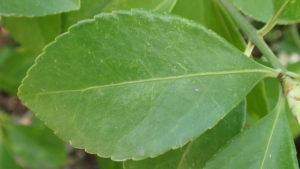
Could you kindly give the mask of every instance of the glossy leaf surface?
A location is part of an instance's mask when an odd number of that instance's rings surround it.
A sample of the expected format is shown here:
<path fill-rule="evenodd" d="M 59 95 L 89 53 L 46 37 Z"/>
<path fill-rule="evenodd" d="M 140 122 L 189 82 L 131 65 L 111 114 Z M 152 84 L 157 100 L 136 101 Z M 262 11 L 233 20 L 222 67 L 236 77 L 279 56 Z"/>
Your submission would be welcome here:
<path fill-rule="evenodd" d="M 94 20 L 86 20 L 72 27 L 69 32 L 59 37 L 56 42 L 46 47 L 45 52 L 36 60 L 37 64 L 29 70 L 28 75 L 20 89 L 19 96 L 31 110 L 62 138 L 69 141 L 76 147 L 85 148 L 87 152 L 96 153 L 102 157 L 111 157 L 115 160 L 121 161 L 131 158 L 136 160 L 156 156 L 172 148 L 178 148 L 202 134 L 206 130 L 212 127 L 234 107 L 243 100 L 246 95 L 258 81 L 267 76 L 276 77 L 278 73 L 251 60 L 223 39 L 194 22 L 172 15 L 136 10 L 131 12 L 121 11 L 110 14 L 103 14 L 96 16 Z"/>
<path fill-rule="evenodd" d="M 21 17 L 23 18 L 15 17 L 2 17 L 2 22 L 4 26 L 8 30 L 10 34 L 14 39 L 16 41 L 29 50 L 38 52 L 38 53 L 42 52 L 42 50 L 48 43 L 52 42 L 59 33 L 60 31 L 60 15 L 50 15 L 52 16 L 41 17 L 29 18 Z"/>
<path fill-rule="evenodd" d="M 42 16 L 60 13 L 63 12 L 67 12 L 72 10 L 76 10 L 80 8 L 80 0 L 62 0 L 58 1 L 48 0 L 39 1 L 33 0 L 21 0 L 23 1 L 15 0 L 0 0 L 0 15 L 7 16 L 25 16 L 29 17 L 36 16 Z"/>
<path fill-rule="evenodd" d="M 281 98 L 280 102 L 275 109 L 269 114 L 248 129 L 243 132 L 233 139 L 231 143 L 220 151 L 205 167 L 207 169 L 214 168 L 230 168 L 228 169 L 237 168 L 270 168 L 274 169 L 291 168 L 298 168 L 298 165 L 296 156 L 296 152 L 293 140 L 288 123 L 285 112 L 285 99 Z"/>
<path fill-rule="evenodd" d="M 279 19 L 278 23 L 281 24 L 286 24 L 300 21 L 300 1 L 298 0 L 253 0 L 249 1 L 243 0 L 232 0 L 233 3 L 244 13 L 254 19 L 260 21 L 264 22 L 268 22 L 271 18 L 272 16 L 277 14 L 279 15 L 278 19 Z M 287 5 L 281 10 L 280 9 L 285 3 L 286 1 Z"/>
<path fill-rule="evenodd" d="M 244 125 L 245 118 L 246 112 L 246 105 L 244 101 L 235 108 L 223 119 L 215 126 L 211 129 L 207 131 L 199 137 L 193 141 L 189 143 L 180 149 L 172 150 L 164 154 L 152 159 L 150 158 L 140 161 L 129 161 L 124 163 L 124 168 L 127 169 L 165 169 L 196 169 L 203 168 L 209 159 L 213 157 L 227 142 L 241 131 Z"/>
<path fill-rule="evenodd" d="M 245 49 L 245 43 L 240 33 L 234 23 L 226 12 L 220 4 L 218 0 L 178 0 L 172 12 L 172 13 L 177 14 L 189 19 L 199 22 L 207 28 L 212 30 L 224 38 L 235 46 L 242 51 Z"/>
<path fill-rule="evenodd" d="M 41 129 L 33 127 L 23 126 L 17 126 L 13 125 L 8 127 L 7 128 L 8 135 L 13 151 L 20 159 L 24 165 L 31 169 L 38 169 L 43 168 L 47 169 L 58 168 L 62 166 L 66 161 L 66 151 L 64 146 L 64 142 L 55 136 L 52 131 L 45 127 L 45 128 Z"/>

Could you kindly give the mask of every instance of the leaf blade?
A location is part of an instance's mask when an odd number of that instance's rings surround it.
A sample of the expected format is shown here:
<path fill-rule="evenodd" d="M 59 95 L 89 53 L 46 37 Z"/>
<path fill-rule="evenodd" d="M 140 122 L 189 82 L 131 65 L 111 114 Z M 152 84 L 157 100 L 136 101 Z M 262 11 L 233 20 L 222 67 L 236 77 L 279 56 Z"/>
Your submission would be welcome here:
<path fill-rule="evenodd" d="M 190 140 L 197 137 L 208 128 L 213 126 L 241 101 L 256 83 L 266 76 L 277 76 L 278 72 L 262 66 L 252 61 L 222 39 L 195 23 L 172 15 L 136 10 L 131 12 L 121 11 L 110 14 L 103 14 L 96 16 L 94 20 L 84 21 L 71 28 L 70 32 L 59 37 L 56 42 L 48 46 L 45 51 L 37 60 L 37 64 L 31 68 L 20 89 L 19 96 L 41 119 L 63 139 L 71 141 L 74 147 L 84 147 L 88 152 L 95 153 L 103 157 L 111 157 L 115 160 L 122 161 L 130 158 L 135 159 L 142 159 L 148 157 L 153 157 L 170 149 L 180 147 Z M 197 36 L 203 39 L 196 43 L 190 39 Z M 199 124 L 197 119 L 205 119 L 203 123 Z M 224 61 L 235 60 L 225 65 Z M 214 63 L 218 66 L 213 67 L 208 63 Z M 209 117 L 205 112 L 213 112 Z M 211 44 L 210 48 L 205 47 L 207 43 Z M 232 99 L 224 98 L 223 93 Z M 70 126 L 63 131 L 58 129 Z M 65 120 L 56 120 L 57 116 Z M 45 104 L 52 105 L 45 109 Z M 234 93 L 237 89 L 241 95 Z M 101 86 L 95 89 L 91 86 Z M 190 128 L 189 132 L 186 132 L 186 128 Z M 51 71 L 51 76 L 46 75 Z M 207 106 L 199 106 L 200 103 Z M 219 87 L 220 83 L 224 87 Z M 135 139 L 136 135 L 140 139 Z"/>
<path fill-rule="evenodd" d="M 0 14 L 4 16 L 19 16 L 17 17 L 24 16 L 29 17 L 38 16 L 42 16 L 61 13 L 63 12 L 67 12 L 73 10 L 79 9 L 80 7 L 80 0 L 61 0 L 59 3 L 55 1 L 43 1 L 23 0 L 25 1 L 12 0 L 6 1 L 8 0 L 0 0 Z"/>

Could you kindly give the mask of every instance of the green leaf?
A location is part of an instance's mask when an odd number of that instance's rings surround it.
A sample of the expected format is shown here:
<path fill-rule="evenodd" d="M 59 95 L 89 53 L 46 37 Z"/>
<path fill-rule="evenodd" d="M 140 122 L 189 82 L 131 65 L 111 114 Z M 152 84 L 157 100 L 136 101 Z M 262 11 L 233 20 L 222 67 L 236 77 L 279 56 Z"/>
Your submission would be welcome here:
<path fill-rule="evenodd" d="M 220 4 L 218 0 L 178 0 L 178 1 L 171 13 L 178 14 L 189 19 L 199 22 L 207 28 L 212 30 L 224 38 L 235 46 L 242 51 L 245 49 L 245 43 L 240 33 L 234 23 L 226 12 Z"/>
<path fill-rule="evenodd" d="M 12 146 L 14 152 L 22 161 L 27 168 L 34 169 L 38 169 L 43 168 L 47 169 L 58 168 L 63 165 L 66 161 L 66 151 L 64 146 L 64 142 L 63 142 L 54 135 L 52 131 L 45 127 L 42 129 L 32 127 L 24 126 L 18 126 L 15 125 L 7 127 L 8 136 Z"/>
<path fill-rule="evenodd" d="M 269 102 L 268 102 L 266 94 L 264 81 L 260 81 L 251 91 L 247 96 L 247 111 L 254 119 L 259 120 L 270 112 Z"/>
<path fill-rule="evenodd" d="M 121 161 L 131 158 L 136 160 L 156 156 L 172 148 L 178 148 L 202 134 L 207 129 L 212 127 L 234 107 L 241 102 L 258 81 L 267 76 L 276 77 L 278 73 L 251 60 L 223 39 L 194 22 L 173 15 L 135 10 L 131 11 L 120 11 L 109 14 L 103 14 L 96 16 L 94 20 L 86 20 L 74 26 L 45 49 L 44 53 L 36 60 L 37 64 L 30 69 L 27 77 L 20 88 L 19 97 L 41 119 L 63 139 L 70 141 L 73 146 L 83 148 L 88 152 L 97 154 L 102 157 L 110 157 L 114 160 Z"/>
<path fill-rule="evenodd" d="M 291 25 L 285 29 L 283 31 L 283 40 L 280 41 L 278 45 L 280 50 L 284 50 L 286 52 L 292 53 L 296 53 L 300 54 L 300 36 L 298 32 L 297 24 L 292 24 L 294 25 Z M 299 72 L 300 74 L 300 71 L 298 71 Z"/>
<path fill-rule="evenodd" d="M 237 134 L 240 133 L 243 127 L 246 113 L 246 105 L 244 101 L 235 108 L 223 119 L 215 126 L 210 130 L 207 131 L 195 140 L 189 143 L 180 149 L 172 150 L 162 155 L 152 159 L 148 159 L 140 161 L 127 161 L 123 164 L 126 169 L 154 169 L 152 168 L 159 169 L 199 169 L 204 167 L 208 160 L 214 156 L 219 150 L 222 147 Z"/>
<path fill-rule="evenodd" d="M 50 1 L 52 0 L 45 1 L 25 0 L 20 1 L 18 0 L 0 0 L 0 15 L 7 16 L 24 16 L 28 17 L 37 16 L 42 16 L 55 14 L 59 13 L 66 12 L 73 10 L 78 10 L 80 7 L 80 0 L 70 0 Z"/>
<path fill-rule="evenodd" d="M 15 50 L 9 49 L 12 51 L 7 53 L 6 54 L 5 58 L 0 65 L 0 70 L 1 68 L 0 75 L 0 89 L 8 93 L 15 95 L 17 94 L 18 88 L 20 85 L 22 80 L 26 75 L 27 70 L 34 64 L 34 61 L 37 55 L 36 55 L 31 52 L 27 51 L 23 48 L 19 48 Z"/>
<path fill-rule="evenodd" d="M 205 167 L 207 169 L 214 168 L 230 168 L 228 169 L 237 168 L 270 168 L 274 169 L 291 168 L 299 168 L 297 163 L 296 152 L 294 145 L 293 138 L 291 134 L 285 112 L 285 100 L 282 96 L 276 108 L 269 114 L 255 124 L 251 127 L 240 134 L 227 146 L 220 151 Z"/>
<path fill-rule="evenodd" d="M 149 1 L 131 0 L 113 0 L 109 5 L 108 4 L 104 11 L 109 12 L 116 10 L 121 10 L 119 9 L 125 10 L 129 10 L 133 8 L 142 8 L 150 10 L 154 10 L 160 12 L 171 12 L 173 8 L 177 1 L 178 0 L 153 0 Z"/>
<path fill-rule="evenodd" d="M 41 17 L 29 18 L 21 17 L 23 18 L 13 17 L 2 17 L 2 20 L 3 24 L 8 30 L 11 36 L 18 42 L 26 48 L 32 51 L 35 51 L 39 53 L 43 51 L 41 50 L 49 43 L 53 41 L 54 41 L 55 37 L 59 35 L 60 29 L 60 15 L 53 15 L 51 16 Z"/>
<path fill-rule="evenodd" d="M 283 9 L 280 14 L 278 18 L 278 24 L 288 24 L 300 21 L 300 10 L 299 12 L 300 5 L 300 1 L 298 0 L 253 0 L 249 1 L 243 0 L 232 0 L 233 3 L 245 14 L 256 20 L 261 21 L 266 23 L 270 20 L 272 16 L 277 14 L 279 10 L 286 1 L 290 1 L 288 3 Z"/>
<path fill-rule="evenodd" d="M 16 162 L 14 158 L 12 153 L 5 142 L 3 130 L 0 127 L 0 168 L 5 169 L 21 169 L 21 168 Z"/>
<path fill-rule="evenodd" d="M 97 161 L 98 163 L 100 168 L 103 169 L 123 169 L 123 163 L 121 162 L 117 162 L 113 161 L 110 159 L 97 157 Z"/>
<path fill-rule="evenodd" d="M 101 0 L 103 1 L 95 0 L 83 0 L 81 3 L 81 7 L 78 11 L 74 11 L 66 13 L 63 14 L 63 29 L 66 30 L 72 25 L 76 23 L 81 20 L 85 19 L 89 19 L 93 18 L 96 14 L 100 14 L 107 5 L 113 1 L 109 0 Z"/>
<path fill-rule="evenodd" d="M 99 0 L 86 0 L 82 2 L 81 3 L 81 7 L 79 11 L 75 11 L 64 14 L 64 30 L 67 30 L 68 27 L 83 19 L 89 19 L 93 18 L 96 14 L 100 14 L 102 12 L 110 12 L 116 10 L 129 10 L 133 8 L 140 8 L 159 11 L 162 12 L 170 12 L 173 8 L 177 0 L 153 0 L 149 1 L 133 0 L 103 0 L 99 2 Z"/>

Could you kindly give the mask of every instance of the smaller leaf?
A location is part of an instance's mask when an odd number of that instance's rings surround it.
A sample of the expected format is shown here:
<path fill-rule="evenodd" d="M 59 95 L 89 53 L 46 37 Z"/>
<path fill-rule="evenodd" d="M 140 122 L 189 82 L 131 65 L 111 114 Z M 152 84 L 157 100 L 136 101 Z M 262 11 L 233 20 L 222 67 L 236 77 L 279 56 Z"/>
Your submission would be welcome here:
<path fill-rule="evenodd" d="M 236 6 L 238 8 L 245 14 L 256 20 L 261 21 L 266 23 L 267 22 L 271 19 L 273 15 L 279 15 L 278 19 L 278 24 L 288 24 L 300 21 L 300 1 L 298 0 L 253 0 L 249 1 L 243 0 L 232 0 L 232 1 Z M 287 5 L 280 10 L 286 1 L 289 1 Z"/>
<path fill-rule="evenodd" d="M 16 41 L 26 48 L 32 51 L 39 53 L 41 53 L 43 48 L 49 43 L 53 41 L 54 41 L 55 37 L 58 36 L 60 29 L 60 15 L 52 15 L 50 16 L 30 18 L 21 17 L 23 18 L 15 17 L 2 17 L 1 20 L 4 26 L 8 30 L 10 34 L 14 39 Z"/>
<path fill-rule="evenodd" d="M 9 149 L 5 143 L 5 141 L 3 135 L 4 134 L 1 129 L 0 132 L 0 168 L 3 169 L 21 169 L 21 168 L 16 162 L 11 151 Z"/>
<path fill-rule="evenodd" d="M 64 146 L 64 142 L 55 136 L 52 131 L 45 127 L 42 129 L 32 127 L 24 126 L 17 126 L 13 125 L 6 128 L 8 133 L 8 137 L 11 143 L 14 153 L 17 154 L 26 166 L 31 169 L 38 169 L 43 168 L 47 169 L 58 168 L 64 164 L 66 160 L 66 151 Z"/>
<path fill-rule="evenodd" d="M 76 10 L 80 8 L 80 0 L 62 0 L 58 1 L 48 0 L 41 1 L 31 0 L 21 0 L 23 1 L 17 0 L 0 0 L 0 15 L 7 16 L 24 16 L 28 17 L 37 16 L 43 16 L 47 15 L 54 14 L 71 11 L 72 10 Z"/>
<path fill-rule="evenodd" d="M 32 66 L 37 55 L 36 55 L 31 52 L 27 51 L 22 48 L 20 48 L 16 50 L 9 49 L 12 51 L 10 52 L 5 52 L 5 55 L 0 55 L 1 57 L 4 56 L 5 58 L 0 63 L 0 69 L 1 67 L 0 76 L 0 89 L 11 94 L 12 94 L 16 95 L 18 88 L 18 87 L 21 83 L 22 79 L 25 77 L 26 73 L 30 66 Z M 7 49 L 2 49 L 5 50 Z"/>
<path fill-rule="evenodd" d="M 274 110 L 247 130 L 238 135 L 231 143 L 220 151 L 205 167 L 207 169 L 216 169 L 226 168 L 230 169 L 235 168 L 270 168 L 274 169 L 291 168 L 298 168 L 296 153 L 292 136 L 290 132 L 289 126 L 284 111 L 285 99 L 282 97 L 280 97 L 280 101 Z"/>
<path fill-rule="evenodd" d="M 246 112 L 246 105 L 244 100 L 235 108 L 223 119 L 214 127 L 203 134 L 199 137 L 193 141 L 187 144 L 183 147 L 175 150 L 171 150 L 164 154 L 155 158 L 149 158 L 145 160 L 139 161 L 128 161 L 124 162 L 124 167 L 127 169 L 154 169 L 152 168 L 159 169 L 196 169 L 203 168 L 208 160 L 213 157 L 213 155 L 231 139 L 237 134 L 241 131 L 244 124 Z"/>
<path fill-rule="evenodd" d="M 123 169 L 123 164 L 122 162 L 118 162 L 112 161 L 113 160 L 107 158 L 103 158 L 97 157 L 97 161 L 99 165 L 100 169 Z"/>
<path fill-rule="evenodd" d="M 270 112 L 269 103 L 266 96 L 265 86 L 264 81 L 260 81 L 251 91 L 247 96 L 247 111 L 254 119 L 259 120 Z"/>

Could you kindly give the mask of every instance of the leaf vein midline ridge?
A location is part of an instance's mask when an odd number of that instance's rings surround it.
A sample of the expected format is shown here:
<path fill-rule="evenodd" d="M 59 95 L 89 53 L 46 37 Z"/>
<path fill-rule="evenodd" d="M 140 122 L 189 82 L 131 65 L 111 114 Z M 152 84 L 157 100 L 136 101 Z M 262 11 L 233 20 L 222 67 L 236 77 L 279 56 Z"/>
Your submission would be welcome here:
<path fill-rule="evenodd" d="M 39 93 L 34 94 L 24 95 L 22 96 L 24 97 L 32 95 L 52 94 L 64 93 L 73 92 L 83 92 L 88 90 L 104 88 L 110 87 L 127 85 L 134 84 L 150 82 L 161 81 L 174 80 L 188 78 L 194 77 L 209 76 L 225 75 L 232 74 L 236 74 L 255 73 L 263 73 L 265 74 L 264 78 L 265 77 L 269 76 L 274 77 L 277 72 L 268 70 L 260 69 L 253 69 L 249 70 L 244 70 L 232 71 L 212 72 L 201 73 L 185 75 L 175 76 L 168 77 L 162 78 L 156 78 L 133 81 L 130 81 L 119 83 L 105 85 L 99 86 L 94 86 L 82 89 L 68 90 L 56 91 L 52 91 L 46 92 L 48 91 L 43 91 Z"/>

